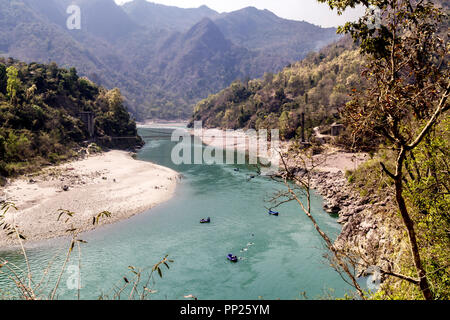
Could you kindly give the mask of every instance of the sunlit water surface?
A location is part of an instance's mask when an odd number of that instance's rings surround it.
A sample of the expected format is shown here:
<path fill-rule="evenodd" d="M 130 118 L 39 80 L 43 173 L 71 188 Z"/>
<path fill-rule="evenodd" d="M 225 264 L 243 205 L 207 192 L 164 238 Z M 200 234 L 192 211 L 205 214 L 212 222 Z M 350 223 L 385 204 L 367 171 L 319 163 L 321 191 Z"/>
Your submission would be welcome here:
<path fill-rule="evenodd" d="M 155 277 L 153 299 L 180 299 L 191 294 L 201 299 L 301 299 L 305 298 L 314 299 L 332 296 L 343 296 L 349 289 L 323 256 L 326 251 L 320 238 L 310 222 L 295 203 L 288 203 L 279 208 L 280 217 L 269 216 L 265 208 L 267 199 L 284 186 L 267 177 L 259 176 L 248 181 L 249 176 L 255 174 L 255 168 L 248 166 L 239 166 L 240 172 L 233 171 L 236 166 L 222 165 L 174 165 L 171 160 L 171 150 L 176 143 L 164 138 L 172 130 L 161 128 L 140 128 L 140 134 L 147 137 L 145 146 L 138 154 L 138 158 L 172 168 L 184 176 L 171 200 L 131 219 L 107 226 L 80 236 L 89 243 L 82 245 L 81 276 L 82 282 L 81 299 L 94 299 L 102 295 L 113 296 L 115 286 L 119 287 L 124 284 L 123 277 L 133 278 L 127 267 L 149 268 L 167 254 L 175 261 L 169 270 L 163 269 L 164 278 Z M 54 260 L 50 280 L 46 287 L 47 292 L 55 281 L 68 245 L 68 239 L 60 239 L 34 244 L 27 249 L 36 282 L 50 261 Z M 335 219 L 323 211 L 321 197 L 315 195 L 312 200 L 312 208 L 321 227 L 335 237 L 341 231 Z M 69 288 L 75 267 L 78 263 L 78 252 L 75 250 L 61 281 L 58 298 L 75 299 L 78 291 Z M 24 268 L 23 258 L 18 251 L 0 252 L 0 256 Z M 6 274 L 0 274 L 0 285 L 4 295 L 17 294 Z M 233 265 L 225 258 L 229 252 L 239 256 L 239 262 Z M 212 224 L 199 225 L 199 220 L 211 216 Z"/>

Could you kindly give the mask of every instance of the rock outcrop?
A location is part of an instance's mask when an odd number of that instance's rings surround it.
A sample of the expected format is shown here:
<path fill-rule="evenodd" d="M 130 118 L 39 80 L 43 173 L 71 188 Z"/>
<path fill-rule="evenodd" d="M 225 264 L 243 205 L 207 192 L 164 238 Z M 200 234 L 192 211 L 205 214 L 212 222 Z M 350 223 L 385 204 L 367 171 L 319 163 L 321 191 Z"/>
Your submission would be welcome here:
<path fill-rule="evenodd" d="M 391 236 L 393 230 L 397 228 L 389 218 L 395 210 L 393 200 L 388 196 L 382 199 L 375 193 L 364 196 L 361 195 L 359 191 L 348 182 L 343 172 L 324 172 L 320 171 L 311 173 L 311 188 L 324 197 L 324 210 L 329 213 L 338 217 L 338 222 L 343 226 L 340 234 L 336 240 L 335 246 L 342 249 L 344 248 L 354 253 L 358 258 L 361 266 L 365 265 L 367 267 L 359 267 L 357 271 L 359 276 L 371 274 L 370 270 L 374 266 L 378 266 L 385 270 L 391 270 L 392 266 L 390 262 L 394 247 L 394 242 Z M 297 174 L 302 175 L 305 171 L 297 169 Z"/>

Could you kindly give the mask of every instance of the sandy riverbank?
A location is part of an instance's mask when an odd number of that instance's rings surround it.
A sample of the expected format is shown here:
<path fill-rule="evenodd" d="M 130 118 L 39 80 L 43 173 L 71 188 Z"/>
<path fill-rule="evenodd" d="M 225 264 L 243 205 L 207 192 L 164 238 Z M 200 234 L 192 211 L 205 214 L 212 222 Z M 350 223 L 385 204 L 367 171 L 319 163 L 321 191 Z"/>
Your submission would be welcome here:
<path fill-rule="evenodd" d="M 361 164 L 369 159 L 369 155 L 365 153 L 350 153 L 342 151 L 336 148 L 326 147 L 323 153 L 313 156 L 314 163 L 317 164 L 316 171 L 336 173 L 340 172 L 344 173 L 348 170 L 354 170 Z M 200 138 L 204 144 L 217 148 L 235 150 L 243 152 L 249 152 L 250 141 L 247 134 L 242 130 L 236 130 L 226 134 L 226 131 L 219 129 L 206 129 L 197 132 L 193 129 L 189 129 L 190 133 Z M 279 161 L 279 159 L 273 155 L 257 150 L 258 157 L 269 158 L 270 161 Z M 279 149 L 282 153 L 286 153 L 290 146 L 291 142 L 280 141 Z M 283 166 L 280 161 L 280 166 Z"/>
<path fill-rule="evenodd" d="M 92 221 L 94 216 L 103 211 L 110 211 L 113 216 L 99 220 L 102 225 L 122 220 L 143 212 L 171 198 L 175 190 L 179 176 L 175 171 L 147 162 L 134 160 L 129 153 L 122 151 L 112 151 L 55 167 L 46 168 L 39 175 L 31 177 L 22 177 L 11 182 L 5 187 L 0 189 L 0 194 L 16 204 L 18 211 L 10 210 L 4 220 L 9 223 L 15 222 L 21 232 L 28 241 L 42 240 L 67 235 L 66 230 L 72 226 L 81 231 L 86 231 L 94 228 Z M 57 221 L 59 209 L 69 210 L 76 213 L 68 222 Z M 0 247 L 18 244 L 16 239 L 6 236 L 5 232 L 0 232 Z M 68 191 L 63 190 L 64 186 L 68 186 Z"/>

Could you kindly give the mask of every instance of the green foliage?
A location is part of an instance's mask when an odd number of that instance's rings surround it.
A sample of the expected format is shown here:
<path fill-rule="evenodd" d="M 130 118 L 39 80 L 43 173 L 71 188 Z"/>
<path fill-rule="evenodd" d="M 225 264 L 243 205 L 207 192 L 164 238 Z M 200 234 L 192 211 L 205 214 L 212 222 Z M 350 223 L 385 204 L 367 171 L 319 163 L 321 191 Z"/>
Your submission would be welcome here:
<path fill-rule="evenodd" d="M 201 99 L 230 85 L 234 80 L 260 76 L 266 71 L 276 72 L 291 62 L 305 57 L 309 52 L 338 39 L 335 28 L 322 28 L 306 22 L 282 19 L 267 11 L 249 8 L 222 15 L 212 10 L 196 9 L 184 9 L 153 4 L 143 1 L 134 1 L 121 8 L 112 0 L 77 1 L 82 11 L 88 13 L 83 16 L 82 37 L 78 31 L 66 29 L 66 10 L 70 0 L 0 0 L 0 55 L 18 57 L 27 61 L 47 62 L 54 61 L 63 66 L 75 66 L 80 74 L 109 89 L 118 87 L 126 99 L 125 103 L 134 116 L 141 121 L 149 118 L 188 119 L 192 114 L 192 108 Z"/>
<path fill-rule="evenodd" d="M 448 263 L 450 259 L 450 240 L 449 236 L 450 224 L 450 195 L 448 191 L 450 187 L 449 181 L 450 137 L 450 119 L 446 118 L 436 129 L 424 144 L 420 145 L 407 160 L 406 168 L 408 173 L 405 195 L 416 223 L 418 235 L 418 240 L 422 248 L 421 253 L 428 276 L 433 286 L 433 291 L 435 298 L 448 300 L 450 296 L 450 267 Z"/>
<path fill-rule="evenodd" d="M 121 142 L 121 147 L 129 147 L 142 142 L 137 135 L 136 125 L 124 107 L 122 97 L 118 89 L 108 91 L 86 79 L 78 77 L 76 69 L 60 69 L 53 63 L 47 65 L 34 63 L 26 64 L 11 59 L 5 60 L 0 59 L 0 79 L 3 70 L 7 71 L 7 86 L 8 98 L 0 93 L 0 176 L 8 176 L 22 173 L 29 170 L 35 170 L 41 165 L 48 163 L 57 163 L 73 156 L 77 148 L 83 144 L 89 137 L 86 125 L 81 121 L 80 112 L 90 112 L 94 113 L 95 134 L 101 144 L 103 138 L 116 137 L 131 137 Z M 115 143 L 111 142 L 107 146 L 114 147 Z"/>
<path fill-rule="evenodd" d="M 351 184 L 355 182 L 354 172 L 350 170 L 346 170 L 345 174 L 345 178 L 346 177 L 349 184 Z"/>
<path fill-rule="evenodd" d="M 383 289 L 375 298 L 424 299 L 448 299 L 450 294 L 449 267 L 449 239 L 450 221 L 449 214 L 450 204 L 448 178 L 449 139 L 448 98 L 450 89 L 448 68 L 449 48 L 441 34 L 442 27 L 448 32 L 443 11 L 434 6 L 434 1 L 398 1 L 394 0 L 380 1 L 338 1 L 328 0 L 329 5 L 342 9 L 357 3 L 374 6 L 356 23 L 348 23 L 341 30 L 348 33 L 360 44 L 361 52 L 368 60 L 364 75 L 367 79 L 367 89 L 354 94 L 352 100 L 347 104 L 342 113 L 355 138 L 362 137 L 372 134 L 384 140 L 385 145 L 379 148 L 378 161 L 371 160 L 354 174 L 354 182 L 363 194 L 379 193 L 381 199 L 396 199 L 391 208 L 400 213 L 395 224 L 397 232 L 387 234 L 391 240 L 396 236 L 400 240 L 394 251 L 396 261 L 392 264 L 400 273 L 416 280 L 414 285 L 393 278 L 383 285 Z M 374 10 L 380 11 L 377 18 Z"/>
<path fill-rule="evenodd" d="M 445 119 L 423 145 L 413 151 L 413 155 L 407 159 L 404 169 L 407 173 L 405 177 L 406 184 L 405 191 L 405 200 L 416 227 L 417 239 L 423 263 L 432 286 L 435 299 L 446 300 L 450 299 L 450 267 L 448 263 L 450 259 L 450 240 L 448 236 L 450 228 L 450 197 L 448 191 L 450 187 L 448 177 L 450 141 L 450 119 Z M 382 160 L 388 168 L 393 168 L 395 155 L 392 151 L 380 149 L 375 158 L 362 165 L 355 171 L 345 173 L 348 180 L 362 195 L 377 194 L 380 199 L 391 197 L 390 193 L 393 187 L 393 182 L 381 169 L 379 164 Z M 417 286 L 391 277 L 372 298 L 377 299 L 423 299 Z M 392 230 L 387 235 L 392 242 L 397 237 L 402 240 L 397 246 L 394 255 L 397 268 L 401 268 L 401 273 L 416 278 L 416 272 L 411 263 L 407 237 L 403 227 L 398 230 Z M 391 215 L 401 225 L 395 209 L 388 209 L 394 211 L 384 213 L 387 221 Z M 378 227 L 386 230 L 385 226 Z"/>
<path fill-rule="evenodd" d="M 6 69 L 7 77 L 7 93 L 9 97 L 11 102 L 16 101 L 17 95 L 18 90 L 20 90 L 22 84 L 19 78 L 18 77 L 18 70 L 13 66 L 11 66 Z"/>
<path fill-rule="evenodd" d="M 339 116 L 339 108 L 349 101 L 352 90 L 361 88 L 364 84 L 359 76 L 364 61 L 352 45 L 350 39 L 345 39 L 335 44 L 331 45 L 316 54 L 310 54 L 305 60 L 291 65 L 276 75 L 266 73 L 263 78 L 246 82 L 236 81 L 228 88 L 198 103 L 194 110 L 193 121 L 202 121 L 208 127 L 235 128 L 279 128 L 283 139 L 290 139 L 300 135 L 301 117 L 302 112 L 306 113 L 306 131 L 311 133 L 313 127 L 321 125 L 329 125 L 336 121 Z"/>
<path fill-rule="evenodd" d="M 422 20 L 425 16 L 434 14 L 432 7 L 441 7 L 444 11 L 449 9 L 448 1 L 437 0 L 419 1 L 398 1 L 394 2 L 385 0 L 317 0 L 320 2 L 327 3 L 333 9 L 337 9 L 339 14 L 349 7 L 354 8 L 357 4 L 367 8 L 366 14 L 354 22 L 347 22 L 345 25 L 338 28 L 338 33 L 346 33 L 351 35 L 354 40 L 360 44 L 361 53 L 369 54 L 377 58 L 382 58 L 388 56 L 395 36 L 389 22 L 384 19 L 385 13 L 394 9 L 397 21 L 404 20 Z M 400 9 L 404 5 L 409 6 L 409 10 L 415 12 L 411 15 Z M 444 34 L 448 31 L 445 27 Z"/>

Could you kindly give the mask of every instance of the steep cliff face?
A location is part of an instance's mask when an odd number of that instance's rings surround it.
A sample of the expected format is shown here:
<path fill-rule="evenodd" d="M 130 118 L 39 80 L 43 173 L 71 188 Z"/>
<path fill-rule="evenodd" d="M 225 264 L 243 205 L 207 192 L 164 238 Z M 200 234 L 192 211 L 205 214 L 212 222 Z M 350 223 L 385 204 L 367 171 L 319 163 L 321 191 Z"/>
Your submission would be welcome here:
<path fill-rule="evenodd" d="M 374 193 L 362 196 L 360 191 L 349 183 L 343 172 L 315 172 L 311 181 L 312 186 L 318 193 L 324 197 L 324 210 L 339 217 L 338 221 L 342 226 L 342 230 L 335 242 L 336 247 L 348 252 L 356 256 L 360 265 L 357 269 L 359 277 L 371 272 L 369 266 L 378 266 L 385 270 L 391 270 L 393 267 L 391 258 L 398 244 L 397 239 L 401 231 L 398 227 L 398 220 L 393 214 L 396 210 L 394 201 L 390 196 L 382 197 Z"/>

